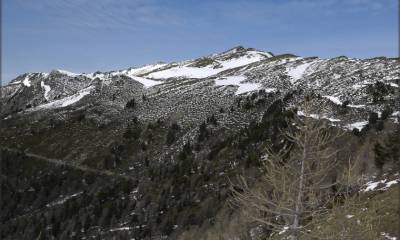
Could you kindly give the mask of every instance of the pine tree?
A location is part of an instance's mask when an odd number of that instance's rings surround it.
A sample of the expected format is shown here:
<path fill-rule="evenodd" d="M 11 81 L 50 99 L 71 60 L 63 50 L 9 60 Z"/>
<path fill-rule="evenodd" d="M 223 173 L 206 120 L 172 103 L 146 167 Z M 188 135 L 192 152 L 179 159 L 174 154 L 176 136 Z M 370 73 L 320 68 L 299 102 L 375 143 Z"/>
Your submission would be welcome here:
<path fill-rule="evenodd" d="M 265 158 L 263 160 L 263 174 L 259 183 L 252 186 L 244 176 L 238 176 L 238 184 L 231 187 L 234 198 L 232 202 L 233 206 L 238 207 L 253 221 L 266 225 L 276 233 L 286 229 L 290 239 L 298 239 L 300 234 L 305 230 L 306 221 L 316 214 L 320 214 L 333 199 L 331 189 L 337 182 L 332 177 L 335 173 L 336 161 L 335 157 L 337 152 L 330 146 L 342 133 L 333 129 L 321 121 L 310 118 L 310 108 L 307 100 L 304 107 L 305 117 L 302 121 L 299 117 L 295 122 L 298 130 L 294 132 L 284 132 L 287 139 L 294 144 L 275 151 L 267 146 Z"/>

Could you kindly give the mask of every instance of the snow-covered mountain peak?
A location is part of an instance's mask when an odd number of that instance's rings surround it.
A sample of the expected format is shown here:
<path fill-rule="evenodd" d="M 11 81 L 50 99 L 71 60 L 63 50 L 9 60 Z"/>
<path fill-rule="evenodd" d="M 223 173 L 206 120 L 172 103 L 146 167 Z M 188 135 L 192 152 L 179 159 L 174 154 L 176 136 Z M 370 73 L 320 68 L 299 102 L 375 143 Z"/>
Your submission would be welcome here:
<path fill-rule="evenodd" d="M 149 78 L 156 79 L 181 78 L 205 78 L 213 76 L 221 72 L 231 69 L 244 66 L 252 63 L 257 62 L 273 57 L 271 53 L 259 51 L 250 48 L 246 49 L 242 47 L 237 47 L 218 54 L 214 54 L 193 60 L 180 62 L 168 65 L 160 70 L 154 71 L 145 75 Z"/>

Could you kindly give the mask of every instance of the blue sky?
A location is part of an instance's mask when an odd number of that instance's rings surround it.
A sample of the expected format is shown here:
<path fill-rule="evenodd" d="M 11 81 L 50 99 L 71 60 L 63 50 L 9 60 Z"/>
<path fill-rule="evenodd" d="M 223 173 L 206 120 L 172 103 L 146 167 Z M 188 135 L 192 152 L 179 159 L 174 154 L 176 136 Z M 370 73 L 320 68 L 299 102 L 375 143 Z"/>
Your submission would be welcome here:
<path fill-rule="evenodd" d="M 361 58 L 377 56 L 397 56 L 398 12 L 397 0 L 161 0 L 3 0 L 2 29 L 2 79 L 4 83 L 25 72 L 47 72 L 53 69 L 63 69 L 75 72 L 87 72 L 113 70 L 162 61 L 175 61 L 193 58 L 215 52 L 219 52 L 238 45 L 270 51 L 275 54 L 292 53 L 303 56 L 319 56 L 324 58 L 342 55 Z"/>

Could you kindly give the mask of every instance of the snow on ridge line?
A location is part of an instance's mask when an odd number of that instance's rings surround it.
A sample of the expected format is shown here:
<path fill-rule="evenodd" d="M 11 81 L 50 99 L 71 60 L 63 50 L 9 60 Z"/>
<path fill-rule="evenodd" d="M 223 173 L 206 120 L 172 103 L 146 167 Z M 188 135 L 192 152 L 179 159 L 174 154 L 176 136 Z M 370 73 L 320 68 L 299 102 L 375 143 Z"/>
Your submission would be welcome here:
<path fill-rule="evenodd" d="M 81 90 L 77 93 L 73 95 L 48 103 L 40 105 L 30 110 L 31 111 L 43 109 L 50 109 L 61 108 L 66 107 L 75 103 L 79 101 L 84 97 L 89 94 L 94 87 L 92 86 L 86 88 Z"/>
<path fill-rule="evenodd" d="M 120 73 L 125 74 L 129 76 L 133 75 L 137 76 L 136 75 L 146 74 L 153 71 L 163 67 L 169 64 L 163 63 L 158 63 L 156 64 L 145 65 L 140 67 L 139 67 L 121 71 Z"/>
<path fill-rule="evenodd" d="M 260 61 L 266 58 L 267 56 L 259 54 L 250 54 L 243 56 L 223 61 L 216 60 L 222 67 L 218 68 L 214 68 L 210 66 L 202 67 L 192 67 L 188 66 L 193 62 L 187 62 L 186 64 L 155 72 L 150 73 L 147 77 L 155 79 L 164 79 L 176 77 L 200 78 L 204 78 L 212 76 L 217 74 L 223 71 L 230 69 L 247 65 L 256 62 Z"/>
<path fill-rule="evenodd" d="M 19 84 L 22 82 L 20 81 L 13 81 L 7 84 L 10 85 L 14 85 Z"/>
<path fill-rule="evenodd" d="M 253 91 L 258 90 L 261 88 L 261 84 L 257 83 L 242 83 L 242 81 L 246 80 L 246 76 L 231 76 L 222 78 L 215 80 L 215 85 L 218 86 L 228 86 L 233 85 L 238 86 L 238 88 L 235 93 L 235 95 L 238 95 L 244 93 Z M 270 88 L 272 89 L 266 89 L 269 91 L 275 91 L 275 89 Z"/>
<path fill-rule="evenodd" d="M 73 77 L 78 76 L 83 74 L 79 74 L 75 73 L 65 70 L 57 69 L 56 71 L 63 74 Z"/>

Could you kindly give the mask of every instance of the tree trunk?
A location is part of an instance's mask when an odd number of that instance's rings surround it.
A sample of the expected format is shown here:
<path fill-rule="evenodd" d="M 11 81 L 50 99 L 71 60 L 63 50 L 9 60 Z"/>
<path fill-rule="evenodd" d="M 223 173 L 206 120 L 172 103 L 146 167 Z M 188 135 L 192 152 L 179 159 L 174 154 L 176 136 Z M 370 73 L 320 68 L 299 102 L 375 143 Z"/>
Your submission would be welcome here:
<path fill-rule="evenodd" d="M 294 218 L 292 226 L 293 234 L 292 238 L 293 240 L 297 240 L 298 236 L 298 231 L 300 219 L 299 219 L 301 214 L 302 202 L 303 189 L 304 181 L 305 161 L 307 157 L 307 133 L 305 133 L 304 138 L 304 145 L 301 162 L 300 176 L 299 183 L 298 191 L 296 201 Z"/>

